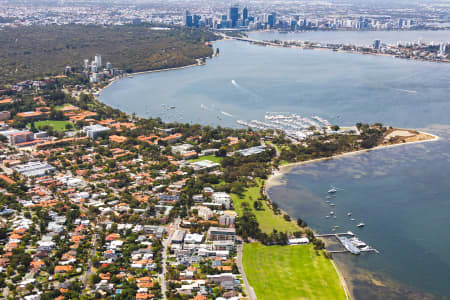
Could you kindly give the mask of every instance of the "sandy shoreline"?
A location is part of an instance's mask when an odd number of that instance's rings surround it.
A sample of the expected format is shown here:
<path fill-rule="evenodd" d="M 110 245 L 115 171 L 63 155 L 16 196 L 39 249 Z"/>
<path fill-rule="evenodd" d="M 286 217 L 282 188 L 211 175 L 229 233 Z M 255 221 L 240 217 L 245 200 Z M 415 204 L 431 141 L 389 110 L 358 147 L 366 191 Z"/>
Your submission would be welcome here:
<path fill-rule="evenodd" d="M 117 76 L 111 79 L 105 87 L 100 88 L 98 92 L 96 92 L 98 96 L 97 97 L 107 88 L 109 87 L 117 81 L 128 78 L 130 76 L 141 75 L 160 72 L 173 71 L 178 70 L 185 69 L 197 66 L 202 66 L 206 64 L 207 63 L 197 63 L 193 64 L 179 67 L 170 68 L 153 70 L 143 71 L 131 73 L 128 73 L 122 77 Z"/>
<path fill-rule="evenodd" d="M 360 150 L 338 154 L 333 156 L 327 157 L 298 162 L 290 163 L 279 167 L 279 170 L 273 172 L 268 178 L 265 183 L 265 189 L 267 195 L 267 189 L 280 183 L 280 179 L 283 175 L 287 173 L 293 168 L 297 166 L 323 161 L 335 159 L 352 155 L 356 155 L 372 151 L 401 146 L 421 143 L 437 141 L 439 137 L 433 134 L 428 133 L 424 132 L 418 132 L 433 137 L 430 139 L 410 142 L 402 143 L 387 145 L 381 145 L 373 148 Z"/>

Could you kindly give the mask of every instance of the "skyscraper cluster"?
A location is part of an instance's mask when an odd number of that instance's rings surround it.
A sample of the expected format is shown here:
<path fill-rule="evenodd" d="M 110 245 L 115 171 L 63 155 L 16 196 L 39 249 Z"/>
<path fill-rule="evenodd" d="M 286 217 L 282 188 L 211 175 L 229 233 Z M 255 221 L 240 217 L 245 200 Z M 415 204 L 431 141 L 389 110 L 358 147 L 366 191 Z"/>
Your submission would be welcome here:
<path fill-rule="evenodd" d="M 224 28 L 238 28 L 249 25 L 249 23 L 253 23 L 255 19 L 253 16 L 249 16 L 248 9 L 247 7 L 244 7 L 241 12 L 239 6 L 231 6 L 229 10 L 228 15 L 223 15 L 218 19 L 208 18 L 199 16 L 195 14 L 191 15 L 189 11 L 186 11 L 185 18 L 185 25 L 188 27 L 201 27 L 208 26 L 219 29 Z M 275 18 L 273 13 L 272 23 L 272 27 L 273 26 Z"/>

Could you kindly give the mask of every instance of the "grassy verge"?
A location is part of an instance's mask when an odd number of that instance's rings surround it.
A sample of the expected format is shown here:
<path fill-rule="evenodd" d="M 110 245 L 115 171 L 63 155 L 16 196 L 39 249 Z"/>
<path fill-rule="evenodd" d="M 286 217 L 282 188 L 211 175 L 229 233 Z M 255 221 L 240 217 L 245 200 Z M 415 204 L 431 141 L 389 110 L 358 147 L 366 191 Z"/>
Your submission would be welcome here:
<path fill-rule="evenodd" d="M 200 161 L 207 160 L 211 161 L 215 163 L 219 163 L 220 164 L 223 159 L 223 157 L 218 157 L 214 155 L 210 155 L 208 156 L 204 156 L 194 159 L 189 160 L 189 162 L 195 162 Z"/>
<path fill-rule="evenodd" d="M 38 129 L 45 127 L 43 126 L 48 126 L 53 128 L 53 130 L 58 131 L 66 131 L 66 125 L 68 124 L 73 128 L 73 124 L 67 121 L 46 120 L 44 120 L 42 121 L 38 121 L 34 122 L 34 126 Z"/>
<path fill-rule="evenodd" d="M 243 264 L 245 272 L 250 284 L 254 289 L 259 300 L 268 299 L 326 299 L 330 300 L 337 299 L 346 299 L 344 291 L 337 274 L 330 260 L 324 257 L 320 250 L 317 255 L 312 245 L 286 246 L 265 246 L 259 243 L 244 244 L 243 259 Z"/>
<path fill-rule="evenodd" d="M 247 205 L 249 209 L 251 209 L 256 216 L 258 222 L 262 231 L 266 233 L 271 233 L 275 229 L 278 231 L 288 232 L 292 232 L 299 231 L 299 227 L 297 225 L 294 221 L 286 221 L 282 215 L 276 215 L 273 211 L 267 204 L 264 200 L 260 201 L 262 205 L 262 209 L 255 210 L 253 205 L 254 201 L 260 199 L 260 189 L 263 184 L 263 180 L 257 180 L 257 186 L 248 188 L 244 193 L 243 197 L 239 197 L 239 195 L 235 194 L 231 194 L 232 201 L 235 209 L 238 215 L 242 215 L 244 210 L 244 206 Z"/>

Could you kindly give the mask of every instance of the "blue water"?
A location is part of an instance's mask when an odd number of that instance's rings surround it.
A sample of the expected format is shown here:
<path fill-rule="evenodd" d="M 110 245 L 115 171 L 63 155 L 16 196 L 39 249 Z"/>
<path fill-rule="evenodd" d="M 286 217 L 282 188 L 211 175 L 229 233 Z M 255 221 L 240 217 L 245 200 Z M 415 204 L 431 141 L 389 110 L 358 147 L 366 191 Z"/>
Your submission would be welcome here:
<path fill-rule="evenodd" d="M 340 125 L 349 125 L 359 122 L 380 122 L 399 127 L 424 128 L 443 137 L 439 141 L 375 151 L 360 155 L 296 168 L 282 179 L 287 184 L 270 189 L 272 199 L 293 216 L 304 218 L 317 232 L 329 232 L 334 225 L 339 225 L 341 230 L 357 231 L 362 239 L 381 251 L 381 255 L 366 255 L 349 258 L 356 266 L 396 280 L 412 288 L 450 297 L 450 257 L 447 253 L 450 249 L 450 141 L 450 65 L 403 60 L 386 57 L 309 50 L 263 47 L 235 41 L 220 41 L 214 45 L 220 48 L 220 56 L 208 61 L 206 66 L 138 76 L 116 82 L 101 94 L 100 100 L 114 107 L 143 116 L 161 117 L 164 121 L 176 121 L 237 127 L 236 120 L 262 119 L 266 111 L 287 111 L 307 116 L 318 115 Z M 332 184 L 344 190 L 338 193 L 335 208 L 328 207 L 324 201 L 326 190 Z M 359 231 L 346 215 L 349 210 L 357 220 L 368 225 Z M 331 209 L 335 211 L 338 219 L 324 219 Z"/>
<path fill-rule="evenodd" d="M 432 123 L 448 124 L 449 117 L 446 112 L 450 111 L 450 64 L 444 64 L 410 61 L 384 57 L 324 51 L 263 47 L 235 41 L 222 41 L 215 44 L 220 48 L 220 56 L 208 61 L 207 66 L 195 67 L 181 70 L 143 75 L 117 81 L 100 95 L 101 101 L 130 113 L 134 112 L 141 116 L 161 117 L 165 121 L 175 121 L 228 126 L 237 126 L 236 120 L 262 119 L 266 111 L 288 111 L 307 116 L 318 115 L 340 125 L 352 125 L 359 121 L 368 122 L 385 122 L 395 126 L 424 127 Z M 167 106 L 177 106 L 172 110 L 167 110 Z"/>

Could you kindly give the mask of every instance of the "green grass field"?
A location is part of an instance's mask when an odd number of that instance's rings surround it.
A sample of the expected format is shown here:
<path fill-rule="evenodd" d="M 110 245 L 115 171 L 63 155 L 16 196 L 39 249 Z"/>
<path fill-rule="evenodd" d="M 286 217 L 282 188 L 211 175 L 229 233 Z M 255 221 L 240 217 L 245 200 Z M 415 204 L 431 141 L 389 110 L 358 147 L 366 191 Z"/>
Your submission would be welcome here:
<path fill-rule="evenodd" d="M 73 127 L 71 122 L 65 121 L 47 120 L 42 120 L 44 121 L 40 121 L 34 122 L 35 127 L 39 129 L 45 126 L 49 126 L 53 128 L 53 130 L 60 131 L 66 131 L 66 125 L 69 124 Z"/>
<path fill-rule="evenodd" d="M 69 104 L 65 103 L 67 104 L 60 105 L 53 107 L 56 109 L 54 110 L 59 110 L 64 108 L 65 107 L 71 105 Z"/>
<path fill-rule="evenodd" d="M 260 197 L 260 188 L 263 183 L 263 180 L 258 180 L 258 186 L 248 188 L 244 194 L 244 198 L 240 198 L 237 194 L 231 194 L 232 201 L 235 209 L 238 215 L 242 215 L 244 210 L 243 203 L 248 203 L 248 207 L 253 211 L 256 216 L 258 222 L 262 231 L 266 233 L 271 233 L 275 229 L 279 231 L 292 232 L 299 231 L 299 227 L 297 225 L 294 221 L 289 222 L 284 219 L 282 215 L 275 215 L 271 208 L 267 206 L 267 202 L 263 200 L 261 201 L 263 208 L 259 210 L 255 210 L 252 203 Z"/>
<path fill-rule="evenodd" d="M 204 160 L 208 160 L 213 162 L 218 163 L 220 164 L 223 159 L 223 157 L 218 157 L 214 155 L 210 155 L 208 156 L 204 156 L 194 159 L 189 160 L 189 162 L 195 162 Z"/>
<path fill-rule="evenodd" d="M 243 264 L 245 273 L 259 300 L 268 299 L 266 300 L 279 299 L 287 300 L 290 299 L 325 299 L 329 300 L 346 299 L 344 290 L 341 284 L 338 276 L 330 260 L 324 257 L 322 251 L 318 257 L 312 245 L 284 246 L 265 246 L 259 243 L 244 244 L 243 257 Z"/>

